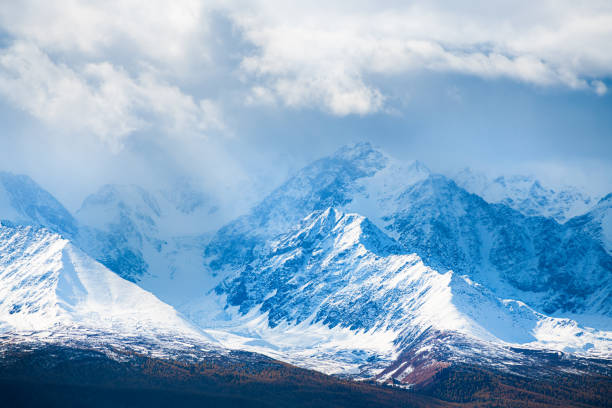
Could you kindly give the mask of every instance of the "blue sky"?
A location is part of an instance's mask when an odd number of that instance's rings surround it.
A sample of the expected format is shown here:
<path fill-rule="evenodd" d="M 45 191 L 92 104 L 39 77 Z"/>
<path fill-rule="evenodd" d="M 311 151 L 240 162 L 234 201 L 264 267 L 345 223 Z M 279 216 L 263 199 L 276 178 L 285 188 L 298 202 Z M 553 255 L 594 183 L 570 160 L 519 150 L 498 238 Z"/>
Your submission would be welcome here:
<path fill-rule="evenodd" d="M 515 2 L 410 2 L 310 2 L 303 4 L 271 1 L 229 2 L 200 1 L 156 2 L 115 1 L 95 2 L 73 0 L 50 3 L 20 1 L 0 7 L 0 118 L 3 124 L 0 154 L 4 169 L 30 174 L 74 208 L 89 193 L 105 182 L 133 182 L 152 185 L 180 174 L 197 174 L 204 185 L 220 194 L 236 197 L 250 189 L 253 197 L 275 185 L 297 168 L 345 143 L 367 139 L 399 157 L 422 160 L 434 170 L 449 172 L 467 165 L 491 173 L 533 173 L 551 184 L 573 183 L 598 193 L 612 190 L 612 51 L 612 3 L 605 1 L 582 2 L 578 7 L 571 1 Z"/>

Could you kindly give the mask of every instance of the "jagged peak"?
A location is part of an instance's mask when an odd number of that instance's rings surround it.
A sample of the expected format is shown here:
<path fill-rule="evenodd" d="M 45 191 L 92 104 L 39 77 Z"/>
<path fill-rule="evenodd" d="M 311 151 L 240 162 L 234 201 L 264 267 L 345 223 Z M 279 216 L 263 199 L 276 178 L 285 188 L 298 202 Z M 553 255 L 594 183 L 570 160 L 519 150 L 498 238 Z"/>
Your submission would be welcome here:
<path fill-rule="evenodd" d="M 413 172 L 431 173 L 431 172 L 427 165 L 418 160 L 399 160 L 390 155 L 380 147 L 372 145 L 370 142 L 358 142 L 340 147 L 331 157 L 357 162 L 362 161 L 367 162 L 377 161 L 377 163 L 380 167 L 391 164 L 399 166 L 408 169 Z"/>
<path fill-rule="evenodd" d="M 389 162 L 389 157 L 380 149 L 367 142 L 361 142 L 343 146 L 330 156 L 331 159 L 347 161 L 351 163 L 357 168 L 364 170 L 375 169 L 379 169 L 385 166 Z"/>
<path fill-rule="evenodd" d="M 554 218 L 558 222 L 562 223 L 571 218 L 587 212 L 595 202 L 591 196 L 582 188 L 561 184 L 552 186 L 542 182 L 533 174 L 501 175 L 491 179 L 483 173 L 478 174 L 471 171 L 462 171 L 451 175 L 458 185 L 472 193 L 479 195 L 490 203 L 500 203 L 510 206 L 526 215 L 533 216 L 537 215 Z"/>
<path fill-rule="evenodd" d="M 275 246 L 283 245 L 296 246 L 303 246 L 305 242 L 314 242 L 319 243 L 327 239 L 335 240 L 340 247 L 344 247 L 361 244 L 369 250 L 377 254 L 402 253 L 402 249 L 398 243 L 386 234 L 365 216 L 352 212 L 344 212 L 332 206 L 324 210 L 316 211 L 304 218 L 294 231 L 278 241 Z"/>
<path fill-rule="evenodd" d="M 355 214 L 345 213 L 334 207 L 325 208 L 327 209 L 314 211 L 303 219 L 296 228 L 297 232 L 293 237 L 304 237 L 312 235 L 319 235 L 323 233 L 328 234 L 340 224 L 345 225 L 355 223 L 361 223 L 365 217 Z"/>
<path fill-rule="evenodd" d="M 308 223 L 312 222 L 313 223 L 327 223 L 330 219 L 335 224 L 344 214 L 343 212 L 334 207 L 329 207 L 323 210 L 318 210 L 313 212 L 304 218 L 304 222 Z"/>
<path fill-rule="evenodd" d="M 374 153 L 381 152 L 373 146 L 370 142 L 355 142 L 357 143 L 348 144 L 340 147 L 333 155 L 335 157 L 351 160 L 369 155 Z"/>
<path fill-rule="evenodd" d="M 77 229 L 76 222 L 68 211 L 54 196 L 44 189 L 29 176 L 4 171 L 0 173 L 0 217 L 21 224 L 31 224 L 45 226 L 56 232 L 68 235 L 74 235 Z"/>
<path fill-rule="evenodd" d="M 455 181 L 443 175 L 437 174 L 430 174 L 429 176 L 414 185 L 412 189 L 422 189 L 424 186 L 433 191 L 459 191 L 464 192 L 465 190 L 457 185 Z"/>

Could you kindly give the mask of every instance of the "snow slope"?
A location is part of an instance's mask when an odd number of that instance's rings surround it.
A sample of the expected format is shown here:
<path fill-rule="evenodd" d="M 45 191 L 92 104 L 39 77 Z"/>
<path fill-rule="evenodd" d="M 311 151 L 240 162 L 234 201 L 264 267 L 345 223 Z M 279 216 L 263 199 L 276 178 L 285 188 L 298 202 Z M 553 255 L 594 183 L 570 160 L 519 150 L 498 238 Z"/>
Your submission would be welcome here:
<path fill-rule="evenodd" d="M 0 230 L 0 320 L 3 331 L 18 332 L 55 332 L 68 333 L 72 330 L 87 330 L 110 333 L 114 336 L 134 336 L 155 337 L 159 335 L 176 335 L 203 339 L 202 333 L 178 315 L 174 309 L 134 284 L 125 280 L 92 259 L 66 239 L 44 228 L 31 226 L 11 226 L 1 225 Z"/>
<path fill-rule="evenodd" d="M 43 226 L 72 241 L 74 245 L 125 279 L 139 281 L 143 287 L 175 305 L 201 293 L 217 284 L 219 280 L 211 280 L 209 274 L 202 273 L 204 263 L 203 252 L 212 231 L 226 221 L 230 215 L 219 209 L 212 198 L 195 187 L 188 180 L 180 179 L 171 186 L 151 193 L 137 186 L 106 185 L 86 199 L 74 217 L 50 194 L 28 177 L 2 172 L 0 176 L 0 220 L 9 221 L 16 225 Z"/>
<path fill-rule="evenodd" d="M 305 322 L 320 323 L 331 328 L 341 326 L 356 331 L 395 331 L 399 334 L 408 328 L 411 336 L 418 336 L 426 329 L 461 332 L 485 340 L 521 343 L 545 341 L 537 337 L 541 327 L 563 326 L 562 321 L 549 318 L 528 307 L 522 302 L 497 298 L 493 293 L 465 276 L 459 276 L 451 271 L 440 273 L 426 266 L 416 254 L 407 254 L 401 247 L 365 218 L 356 214 L 344 214 L 332 208 L 316 212 L 307 217 L 300 227 L 272 242 L 268 254 L 217 288 L 217 294 L 225 294 L 229 305 L 238 307 L 239 312 L 246 313 L 256 308 L 267 316 L 271 328 L 284 321 L 294 324 Z M 587 342 L 588 332 L 584 331 L 575 337 L 578 343 Z"/>
<path fill-rule="evenodd" d="M 612 260 L 597 240 L 583 230 L 542 217 L 529 217 L 502 204 L 491 204 L 457 186 L 452 180 L 432 173 L 419 162 L 402 163 L 363 143 L 345 148 L 304 168 L 249 212 L 219 230 L 205 249 L 209 268 L 225 280 L 216 290 L 217 297 L 195 300 L 181 309 L 225 344 L 292 359 L 297 364 L 371 378 L 413 347 L 446 350 L 444 359 L 461 358 L 496 364 L 536 364 L 508 347 L 551 349 L 593 356 L 609 356 Z M 559 316 L 573 316 L 576 320 L 549 317 L 551 312 Z"/>

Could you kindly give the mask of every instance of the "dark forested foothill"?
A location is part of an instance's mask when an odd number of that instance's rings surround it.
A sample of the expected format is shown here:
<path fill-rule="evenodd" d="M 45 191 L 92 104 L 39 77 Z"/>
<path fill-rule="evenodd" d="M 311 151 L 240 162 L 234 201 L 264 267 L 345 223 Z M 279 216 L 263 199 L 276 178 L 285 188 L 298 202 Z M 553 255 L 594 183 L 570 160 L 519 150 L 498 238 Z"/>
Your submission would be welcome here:
<path fill-rule="evenodd" d="M 481 407 L 489 406 L 504 407 L 552 407 L 564 406 L 593 407 L 610 406 L 612 399 L 612 378 L 604 375 L 583 376 L 575 374 L 535 381 L 520 376 L 505 374 L 470 366 L 453 367 L 440 371 L 426 387 L 409 390 L 370 383 L 350 381 L 299 368 L 252 353 L 239 352 L 226 354 L 212 354 L 199 362 L 189 358 L 163 359 L 124 350 L 112 350 L 113 358 L 106 352 L 57 346 L 29 349 L 18 346 L 5 350 L 0 369 L 0 390 L 2 397 L 2 406 L 17 407 L 246 407 Z"/>

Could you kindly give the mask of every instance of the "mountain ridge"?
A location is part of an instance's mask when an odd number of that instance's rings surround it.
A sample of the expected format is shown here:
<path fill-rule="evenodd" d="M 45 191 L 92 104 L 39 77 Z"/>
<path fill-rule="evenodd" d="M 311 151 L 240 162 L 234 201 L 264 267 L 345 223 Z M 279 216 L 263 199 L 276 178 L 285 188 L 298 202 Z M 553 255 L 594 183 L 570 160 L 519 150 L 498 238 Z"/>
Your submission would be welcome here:
<path fill-rule="evenodd" d="M 470 192 L 480 196 L 490 203 L 500 203 L 515 209 L 528 216 L 543 216 L 550 217 L 561 223 L 587 212 L 596 204 L 597 198 L 591 196 L 575 187 L 566 186 L 555 189 L 543 186 L 541 182 L 533 176 L 515 175 L 504 175 L 491 179 L 484 174 L 474 171 L 469 168 L 464 169 L 448 176 L 460 186 Z"/>
<path fill-rule="evenodd" d="M 492 269 L 493 279 L 508 281 L 500 296 L 530 296 L 528 302 L 548 313 L 559 311 L 575 312 L 600 307 L 606 314 L 611 312 L 609 304 L 584 303 L 591 290 L 600 290 L 599 299 L 604 299 L 611 289 L 611 258 L 599 249 L 600 243 L 579 229 L 573 229 L 573 224 L 561 226 L 542 217 L 528 217 L 502 204 L 490 204 L 476 195 L 471 195 L 444 176 L 431 174 L 419 166 L 407 165 L 408 170 L 416 167 L 417 171 L 408 171 L 400 180 L 396 175 L 402 171 L 385 172 L 390 160 L 367 143 L 355 145 L 353 154 L 349 147 L 342 148 L 338 153 L 306 167 L 268 196 L 248 214 L 228 224 L 217 232 L 206 248 L 205 255 L 213 272 L 225 274 L 256 259 L 264 243 L 299 222 L 298 216 L 304 217 L 329 203 L 344 211 L 362 213 L 411 252 L 417 252 L 431 265 L 438 268 L 455 270 L 479 280 L 487 269 Z M 546 275 L 560 290 L 566 285 L 565 294 L 572 292 L 575 300 L 564 303 L 562 297 L 551 295 L 539 301 L 537 293 L 547 287 Z M 576 269 L 586 275 L 573 279 L 567 272 L 562 279 L 552 278 L 551 270 Z M 587 277 L 590 273 L 604 278 L 603 293 L 598 281 L 595 286 L 580 289 L 585 282 L 595 283 L 596 279 Z M 563 254 L 565 247 L 577 254 L 591 251 L 592 266 L 583 256 Z M 308 200 L 295 201 L 295 185 L 300 185 L 302 193 Z M 525 271 L 518 272 L 525 257 L 534 261 Z M 359 163 L 352 165 L 346 163 L 346 157 L 360 157 Z M 570 264 L 572 258 L 584 263 L 578 268 Z M 310 192 L 304 192 L 303 180 L 309 180 Z M 329 168 L 334 168 L 334 177 L 325 176 Z M 447 204 L 454 199 L 455 208 Z M 547 252 L 559 255 L 557 260 Z M 348 168 L 345 174 L 335 174 Z M 401 186 L 389 189 L 389 184 Z M 291 220 L 286 219 L 287 212 L 291 214 Z M 451 239 L 448 234 L 460 234 Z M 488 254 L 479 253 L 484 247 Z M 412 234 L 420 228 L 422 233 Z M 538 241 L 530 242 L 534 236 Z"/>

